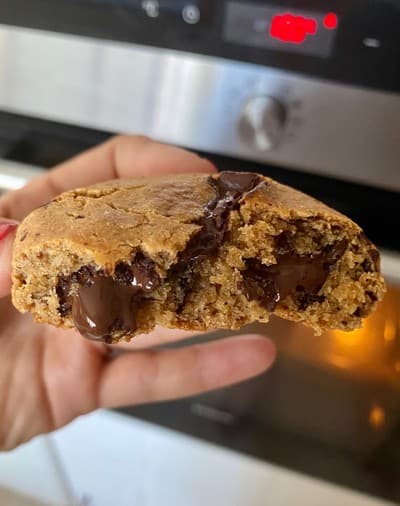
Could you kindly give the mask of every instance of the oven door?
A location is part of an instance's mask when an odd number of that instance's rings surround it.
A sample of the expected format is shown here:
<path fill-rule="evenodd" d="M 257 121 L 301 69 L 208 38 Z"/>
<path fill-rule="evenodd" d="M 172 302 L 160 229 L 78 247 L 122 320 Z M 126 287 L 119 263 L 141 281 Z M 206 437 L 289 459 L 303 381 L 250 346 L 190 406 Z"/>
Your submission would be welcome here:
<path fill-rule="evenodd" d="M 362 329 L 349 333 L 334 330 L 317 337 L 305 327 L 273 318 L 269 324 L 249 325 L 246 331 L 264 334 L 274 340 L 279 351 L 277 361 L 272 370 L 260 377 L 243 384 L 184 401 L 124 409 L 123 412 L 191 434 L 273 463 L 373 495 L 400 502 L 400 279 L 390 278 L 392 267 L 400 274 L 400 260 L 383 255 L 383 262 L 387 269 L 389 289 L 386 297 L 375 314 L 366 320 Z M 225 337 L 226 331 L 204 336 L 205 340 Z"/>

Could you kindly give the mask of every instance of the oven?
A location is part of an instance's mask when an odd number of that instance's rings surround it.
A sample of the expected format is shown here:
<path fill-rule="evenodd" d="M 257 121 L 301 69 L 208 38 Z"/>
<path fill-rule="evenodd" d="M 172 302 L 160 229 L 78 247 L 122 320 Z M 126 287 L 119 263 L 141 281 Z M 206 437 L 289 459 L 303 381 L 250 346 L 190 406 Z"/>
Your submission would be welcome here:
<path fill-rule="evenodd" d="M 249 0 L 194 1 L 180 0 L 3 0 L 0 7 L 0 189 L 14 189 L 36 174 L 117 132 L 139 133 L 191 149 L 212 159 L 221 169 L 259 171 L 317 197 L 355 219 L 383 251 L 382 267 L 390 289 L 384 301 L 361 329 L 351 333 L 333 331 L 317 337 L 303 327 L 275 319 L 266 325 L 256 324 L 249 328 L 273 337 L 280 353 L 275 367 L 265 375 L 238 386 L 183 401 L 123 409 L 125 413 L 324 480 L 396 502 L 400 500 L 400 236 L 397 223 L 400 212 L 400 0 L 296 0 L 265 1 Z M 216 332 L 200 339 L 214 339 L 227 334 Z"/>

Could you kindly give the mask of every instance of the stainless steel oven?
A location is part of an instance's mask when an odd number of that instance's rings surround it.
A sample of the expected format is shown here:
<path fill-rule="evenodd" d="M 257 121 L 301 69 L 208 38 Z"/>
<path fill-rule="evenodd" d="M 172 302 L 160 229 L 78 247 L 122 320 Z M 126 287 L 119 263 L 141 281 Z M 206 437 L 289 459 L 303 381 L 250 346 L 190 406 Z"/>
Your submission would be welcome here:
<path fill-rule="evenodd" d="M 274 369 L 265 376 L 235 387 L 185 401 L 125 409 L 124 412 L 338 484 L 396 501 L 400 500 L 400 240 L 397 223 L 400 212 L 400 0 L 282 0 L 278 1 L 96 0 L 3 0 L 0 6 L 0 161 L 0 187 L 11 190 L 36 173 L 35 167 L 46 168 L 118 132 L 138 132 L 192 149 L 212 158 L 223 169 L 260 171 L 312 194 L 356 219 L 383 251 L 383 268 L 389 284 L 389 295 L 361 330 L 348 334 L 332 331 L 318 338 L 302 327 L 276 320 L 251 328 L 274 337 L 281 354 Z M 203 339 L 221 336 L 218 332 Z"/>

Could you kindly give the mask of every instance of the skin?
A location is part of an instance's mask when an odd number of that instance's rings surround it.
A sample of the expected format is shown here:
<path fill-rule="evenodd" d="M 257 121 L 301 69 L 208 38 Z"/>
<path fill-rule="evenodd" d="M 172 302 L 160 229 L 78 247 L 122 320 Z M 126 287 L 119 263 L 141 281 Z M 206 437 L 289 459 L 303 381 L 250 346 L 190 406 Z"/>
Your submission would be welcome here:
<path fill-rule="evenodd" d="M 188 338 L 188 333 L 158 329 L 151 335 L 139 336 L 129 345 L 121 346 L 121 354 L 110 353 L 111 347 L 85 340 L 77 333 L 34 323 L 30 315 L 19 314 L 13 307 L 10 300 L 12 246 L 17 225 L 29 212 L 66 190 L 116 178 L 168 173 L 196 172 L 211 173 L 216 170 L 210 162 L 184 150 L 154 142 L 147 138 L 135 136 L 119 136 L 61 165 L 34 180 L 20 190 L 9 193 L 0 198 L 0 294 L 0 450 L 10 450 L 38 435 L 52 431 L 70 422 L 75 418 L 99 408 L 108 408 L 185 397 L 239 382 L 264 372 L 274 362 L 275 350 L 271 341 L 261 336 L 247 335 L 205 344 L 197 344 L 173 350 L 153 349 L 157 345 Z"/>

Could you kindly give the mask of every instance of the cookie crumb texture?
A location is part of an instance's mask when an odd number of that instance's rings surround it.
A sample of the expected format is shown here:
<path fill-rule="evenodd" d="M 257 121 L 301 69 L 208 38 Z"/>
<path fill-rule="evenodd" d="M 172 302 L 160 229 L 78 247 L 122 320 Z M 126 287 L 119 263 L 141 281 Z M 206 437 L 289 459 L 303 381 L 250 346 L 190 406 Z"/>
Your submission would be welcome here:
<path fill-rule="evenodd" d="M 191 330 L 234 329 L 255 321 L 266 322 L 272 314 L 311 326 L 318 333 L 325 329 L 351 330 L 360 327 L 363 318 L 371 314 L 386 290 L 380 271 L 378 251 L 355 223 L 310 197 L 258 174 L 224 172 L 213 176 L 197 174 L 113 181 L 65 193 L 29 215 L 19 227 L 13 255 L 13 303 L 19 311 L 33 313 L 37 321 L 65 328 L 77 328 L 84 336 L 111 343 L 150 331 L 157 325 Z"/>

